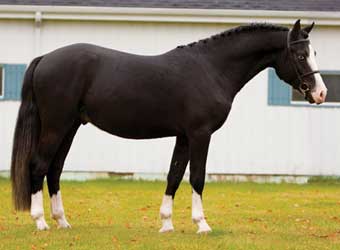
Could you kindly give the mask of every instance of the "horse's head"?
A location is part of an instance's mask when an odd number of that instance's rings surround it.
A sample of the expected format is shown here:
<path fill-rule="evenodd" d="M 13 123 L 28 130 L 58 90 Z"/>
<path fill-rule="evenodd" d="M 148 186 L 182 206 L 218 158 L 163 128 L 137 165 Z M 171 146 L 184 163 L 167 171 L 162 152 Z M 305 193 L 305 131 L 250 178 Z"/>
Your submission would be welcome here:
<path fill-rule="evenodd" d="M 324 102 L 327 94 L 327 89 L 318 70 L 315 58 L 316 54 L 308 38 L 309 34 L 313 27 L 314 23 L 302 29 L 300 25 L 300 20 L 297 20 L 292 29 L 288 32 L 286 49 L 281 53 L 276 62 L 275 67 L 277 73 L 280 78 L 290 84 L 295 89 L 304 95 L 305 99 L 312 103 L 320 104 Z"/>

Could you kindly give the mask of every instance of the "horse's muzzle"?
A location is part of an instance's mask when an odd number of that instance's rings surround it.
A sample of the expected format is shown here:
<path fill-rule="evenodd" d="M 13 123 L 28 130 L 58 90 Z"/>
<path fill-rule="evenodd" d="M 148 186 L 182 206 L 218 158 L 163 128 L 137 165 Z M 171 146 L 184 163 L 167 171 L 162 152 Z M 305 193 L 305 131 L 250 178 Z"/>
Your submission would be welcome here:
<path fill-rule="evenodd" d="M 327 94 L 327 88 L 321 88 L 321 89 L 311 92 L 311 96 L 313 100 L 316 104 L 320 104 L 324 102 L 325 102 Z"/>

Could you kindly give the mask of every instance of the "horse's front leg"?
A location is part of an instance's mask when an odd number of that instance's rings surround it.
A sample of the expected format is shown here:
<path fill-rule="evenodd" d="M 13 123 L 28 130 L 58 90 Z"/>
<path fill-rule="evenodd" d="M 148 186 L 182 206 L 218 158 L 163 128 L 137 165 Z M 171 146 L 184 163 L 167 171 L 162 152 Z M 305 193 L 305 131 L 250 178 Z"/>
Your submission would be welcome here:
<path fill-rule="evenodd" d="M 206 233 L 211 232 L 211 228 L 207 223 L 204 216 L 202 201 L 202 194 L 204 186 L 205 177 L 206 169 L 206 162 L 210 140 L 210 134 L 206 133 L 196 135 L 190 139 L 190 183 L 192 187 L 192 221 L 198 225 L 198 229 L 197 233 Z"/>
<path fill-rule="evenodd" d="M 173 200 L 176 192 L 183 177 L 189 158 L 189 150 L 188 141 L 186 137 L 178 136 L 176 140 L 176 144 L 174 150 L 167 179 L 167 186 L 166 190 L 160 210 L 160 216 L 162 220 L 162 227 L 159 232 L 163 233 L 166 232 L 170 232 L 174 230 L 172 219 L 172 214 Z"/>

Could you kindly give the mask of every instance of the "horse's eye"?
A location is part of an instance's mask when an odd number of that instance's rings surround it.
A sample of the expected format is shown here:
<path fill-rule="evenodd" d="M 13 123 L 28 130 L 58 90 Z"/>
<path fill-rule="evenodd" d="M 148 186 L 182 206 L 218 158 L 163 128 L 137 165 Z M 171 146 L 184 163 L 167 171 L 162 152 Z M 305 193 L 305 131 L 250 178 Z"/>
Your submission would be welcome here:
<path fill-rule="evenodd" d="M 302 55 L 298 55 L 298 60 L 303 61 L 301 60 L 305 60 L 305 57 Z"/>
<path fill-rule="evenodd" d="M 309 90 L 309 88 L 307 84 L 303 83 L 302 83 L 300 87 L 301 89 L 305 91 Z"/>

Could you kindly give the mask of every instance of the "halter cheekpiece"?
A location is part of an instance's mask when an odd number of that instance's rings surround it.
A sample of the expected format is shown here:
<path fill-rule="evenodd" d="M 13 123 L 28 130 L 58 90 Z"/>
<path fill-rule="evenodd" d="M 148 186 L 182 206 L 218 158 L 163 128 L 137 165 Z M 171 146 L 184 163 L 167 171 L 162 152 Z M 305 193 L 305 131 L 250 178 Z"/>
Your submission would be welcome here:
<path fill-rule="evenodd" d="M 297 68 L 297 66 L 294 60 L 293 61 L 293 67 L 296 74 L 296 77 L 294 81 L 299 80 L 299 90 L 305 93 L 310 90 L 308 88 L 302 88 L 303 84 L 304 86 L 303 78 L 315 74 L 320 73 L 320 71 L 318 70 L 308 72 L 304 74 L 300 74 Z M 293 56 L 291 50 L 291 46 L 302 43 L 308 43 L 311 41 L 308 39 L 301 39 L 294 41 L 290 42 L 291 31 L 288 31 L 287 40 L 287 45 L 288 53 L 291 58 L 293 58 Z"/>

